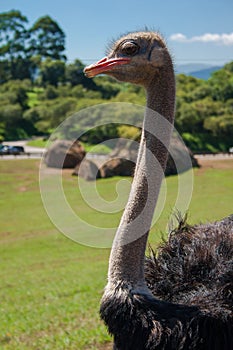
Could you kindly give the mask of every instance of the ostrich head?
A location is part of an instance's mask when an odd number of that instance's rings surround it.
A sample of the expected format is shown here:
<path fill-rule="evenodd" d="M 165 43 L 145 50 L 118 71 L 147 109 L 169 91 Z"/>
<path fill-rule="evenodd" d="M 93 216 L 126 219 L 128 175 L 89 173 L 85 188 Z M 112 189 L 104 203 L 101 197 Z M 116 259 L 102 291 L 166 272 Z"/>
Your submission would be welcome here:
<path fill-rule="evenodd" d="M 85 68 L 84 73 L 90 78 L 102 73 L 110 75 L 117 79 L 117 80 L 129 82 L 147 87 L 157 74 L 159 76 L 159 72 L 162 68 L 166 69 L 168 64 L 171 60 L 167 49 L 163 39 L 158 33 L 150 32 L 138 32 L 134 33 L 131 33 L 123 37 L 115 42 L 108 55 L 96 63 Z"/>

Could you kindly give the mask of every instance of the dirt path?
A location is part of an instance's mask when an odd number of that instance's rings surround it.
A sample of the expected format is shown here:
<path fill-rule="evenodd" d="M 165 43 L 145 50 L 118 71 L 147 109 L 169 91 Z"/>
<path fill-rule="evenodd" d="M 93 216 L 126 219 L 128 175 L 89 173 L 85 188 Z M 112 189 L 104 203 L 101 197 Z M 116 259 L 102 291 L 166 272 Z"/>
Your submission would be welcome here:
<path fill-rule="evenodd" d="M 233 171 L 233 154 L 231 155 L 226 154 L 222 154 L 218 155 L 204 155 L 206 156 L 200 155 L 194 157 L 198 160 L 199 165 L 204 169 L 204 168 L 223 169 L 232 169 Z"/>

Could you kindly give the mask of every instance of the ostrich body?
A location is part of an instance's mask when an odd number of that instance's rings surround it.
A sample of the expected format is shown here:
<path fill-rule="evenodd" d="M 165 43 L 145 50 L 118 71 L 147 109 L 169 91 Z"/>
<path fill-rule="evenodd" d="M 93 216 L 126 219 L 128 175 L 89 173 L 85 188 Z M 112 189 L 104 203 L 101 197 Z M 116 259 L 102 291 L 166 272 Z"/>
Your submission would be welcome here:
<path fill-rule="evenodd" d="M 191 227 L 181 222 L 177 231 L 170 234 L 168 242 L 160 246 L 157 252 L 145 260 L 145 252 L 149 230 L 167 160 L 167 149 L 169 145 L 174 120 L 175 98 L 175 80 L 172 61 L 164 41 L 159 34 L 151 32 L 138 32 L 129 34 L 116 42 L 107 56 L 97 63 L 85 68 L 85 74 L 90 77 L 103 73 L 108 74 L 121 81 L 126 81 L 144 86 L 147 97 L 147 104 L 135 173 L 128 201 L 113 243 L 109 262 L 108 281 L 101 303 L 100 314 L 114 338 L 114 350 L 193 349 L 199 350 L 210 349 L 233 350 L 233 313 L 232 309 L 233 299 L 233 216 L 216 223 Z M 161 121 L 161 115 L 165 123 Z"/>

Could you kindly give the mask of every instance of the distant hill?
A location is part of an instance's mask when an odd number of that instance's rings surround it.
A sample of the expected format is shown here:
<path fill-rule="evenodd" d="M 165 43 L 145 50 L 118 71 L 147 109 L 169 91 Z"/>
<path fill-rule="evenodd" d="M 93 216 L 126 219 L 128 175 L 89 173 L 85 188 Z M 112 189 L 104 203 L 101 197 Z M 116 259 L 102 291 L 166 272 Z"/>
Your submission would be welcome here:
<path fill-rule="evenodd" d="M 221 66 L 215 66 L 208 68 L 192 72 L 189 73 L 189 75 L 194 76 L 194 77 L 206 80 L 210 77 L 212 73 L 222 68 Z"/>
<path fill-rule="evenodd" d="M 206 80 L 210 77 L 213 72 L 218 70 L 222 68 L 222 66 L 213 66 L 208 64 L 196 63 L 188 63 L 190 64 L 185 64 L 177 65 L 176 68 L 176 72 L 177 74 L 181 74 L 182 73 L 187 75 L 194 76 L 194 77 Z"/>

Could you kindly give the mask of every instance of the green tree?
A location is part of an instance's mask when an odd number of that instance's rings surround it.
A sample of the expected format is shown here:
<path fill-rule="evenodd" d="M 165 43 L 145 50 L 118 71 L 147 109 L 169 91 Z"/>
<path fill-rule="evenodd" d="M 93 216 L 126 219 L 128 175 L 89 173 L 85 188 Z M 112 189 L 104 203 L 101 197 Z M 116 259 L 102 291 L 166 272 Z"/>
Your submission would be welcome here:
<path fill-rule="evenodd" d="M 32 123 L 24 119 L 23 116 L 24 111 L 26 111 L 28 107 L 28 99 L 27 92 L 30 88 L 30 82 L 28 81 L 11 80 L 4 84 L 0 84 L 0 114 L 1 136 L 7 139 L 16 139 L 26 137 L 35 133 L 36 131 Z"/>
<path fill-rule="evenodd" d="M 84 85 L 83 84 L 83 80 L 86 78 L 83 73 L 83 70 L 85 66 L 80 60 L 76 59 L 73 63 L 66 65 L 66 81 L 70 83 L 73 86 L 80 84 Z"/>
<path fill-rule="evenodd" d="M 5 60 L 0 60 L 0 84 L 7 82 L 10 78 L 11 80 L 11 75 L 9 61 Z"/>
<path fill-rule="evenodd" d="M 43 58 L 51 58 L 57 60 L 67 60 L 64 54 L 65 46 L 65 34 L 56 21 L 55 21 L 49 16 L 45 16 L 38 19 L 29 31 L 31 36 L 30 40 L 30 44 L 29 51 L 32 56 L 39 55 Z"/>
<path fill-rule="evenodd" d="M 101 76 L 103 77 L 97 77 L 95 78 L 95 82 L 99 91 L 101 92 L 103 98 L 105 99 L 109 99 L 116 96 L 122 89 L 123 87 L 123 85 L 111 77 L 105 76 Z"/>
<path fill-rule="evenodd" d="M 26 17 L 22 15 L 20 11 L 12 10 L 11 11 L 0 14 L 0 49 L 1 71 L 4 66 L 4 69 L 1 75 L 1 79 L 0 83 L 4 82 L 10 79 L 24 79 L 30 77 L 30 61 L 25 47 L 25 43 L 29 36 L 28 32 L 25 28 L 25 24 L 29 22 Z"/>
<path fill-rule="evenodd" d="M 97 90 L 97 86 L 94 80 L 88 78 L 84 75 L 83 70 L 85 66 L 80 60 L 76 59 L 73 63 L 66 65 L 66 73 L 65 71 L 66 81 L 68 82 L 73 86 L 79 85 L 80 84 L 84 87 L 88 89 L 95 90 Z"/>
<path fill-rule="evenodd" d="M 217 136 L 227 137 L 231 137 L 231 141 L 232 140 L 233 130 L 233 116 L 228 114 L 224 114 L 220 116 L 212 116 L 206 119 L 204 123 L 204 125 L 207 130 L 211 130 L 212 133 Z"/>
<path fill-rule="evenodd" d="M 40 64 L 39 80 L 42 86 L 45 86 L 49 84 L 55 86 L 57 86 L 59 82 L 63 82 L 64 80 L 65 68 L 65 64 L 63 61 L 59 60 L 53 60 L 50 58 L 48 58 Z"/>
<path fill-rule="evenodd" d="M 227 65 L 222 69 L 213 73 L 213 74 L 209 81 L 211 88 L 211 94 L 214 100 L 226 101 L 229 99 L 233 98 L 233 68 L 232 70 L 233 63 Z"/>
<path fill-rule="evenodd" d="M 11 11 L 0 14 L 0 54 L 1 58 L 8 59 L 11 61 L 15 58 L 25 56 L 25 40 L 27 36 L 27 32 L 25 28 L 25 25 L 28 21 L 26 17 L 22 15 L 20 11 L 12 10 Z"/>

